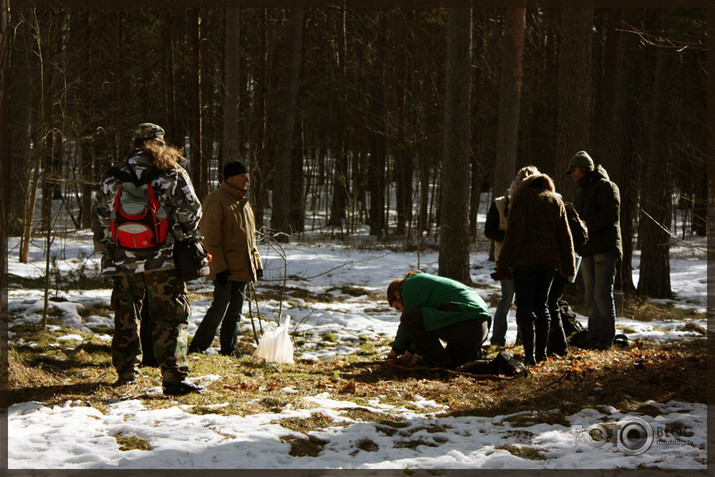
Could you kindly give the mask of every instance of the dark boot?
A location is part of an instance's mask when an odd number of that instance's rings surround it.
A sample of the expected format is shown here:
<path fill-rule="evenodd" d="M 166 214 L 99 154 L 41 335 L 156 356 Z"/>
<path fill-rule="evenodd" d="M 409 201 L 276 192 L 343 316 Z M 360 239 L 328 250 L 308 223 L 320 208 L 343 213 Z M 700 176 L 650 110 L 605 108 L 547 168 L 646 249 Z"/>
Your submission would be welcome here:
<path fill-rule="evenodd" d="M 549 336 L 547 348 L 547 356 L 551 356 L 555 354 L 561 356 L 566 356 L 568 353 L 568 349 L 566 337 L 561 315 L 557 306 L 553 311 L 550 307 L 551 322 L 549 332 Z"/>
<path fill-rule="evenodd" d="M 535 358 L 536 362 L 546 361 L 546 351 L 549 338 L 549 321 L 537 321 L 535 325 Z"/>
<path fill-rule="evenodd" d="M 491 363 L 495 370 L 494 374 L 498 374 L 507 376 L 522 377 L 527 376 L 528 372 L 523 364 L 517 361 L 510 353 L 505 350 L 501 350 Z"/>
<path fill-rule="evenodd" d="M 536 363 L 534 356 L 534 339 L 535 335 L 534 326 L 532 322 L 531 322 L 526 325 L 524 324 L 519 324 L 518 326 L 521 337 L 522 342 L 524 351 L 524 364 L 527 366 L 534 366 Z"/>
<path fill-rule="evenodd" d="M 185 380 L 180 382 L 163 382 L 163 395 L 169 395 L 178 396 L 196 392 L 197 393 L 202 393 L 203 388 L 188 381 Z"/>

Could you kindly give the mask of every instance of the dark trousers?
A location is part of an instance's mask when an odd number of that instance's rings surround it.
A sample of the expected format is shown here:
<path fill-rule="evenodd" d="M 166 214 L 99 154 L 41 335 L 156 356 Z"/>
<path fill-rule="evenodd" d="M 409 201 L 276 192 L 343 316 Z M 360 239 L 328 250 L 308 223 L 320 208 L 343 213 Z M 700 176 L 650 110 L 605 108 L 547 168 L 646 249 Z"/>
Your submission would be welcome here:
<path fill-rule="evenodd" d="M 199 326 L 191 342 L 190 351 L 204 351 L 211 345 L 220 324 L 220 354 L 229 355 L 233 353 L 236 346 L 239 320 L 243 305 L 247 282 L 238 282 L 229 280 L 223 285 L 214 280 L 214 298 L 211 305 Z"/>
<path fill-rule="evenodd" d="M 563 295 L 563 291 L 569 279 L 556 272 L 549 291 L 547 303 L 550 316 L 550 327 L 547 351 L 548 355 L 555 353 L 563 356 L 567 354 L 568 349 L 562 318 L 560 312 L 558 303 Z"/>
<path fill-rule="evenodd" d="M 488 333 L 487 320 L 475 319 L 467 320 L 440 328 L 429 332 L 425 331 L 422 308 L 405 308 L 402 313 L 400 321 L 403 328 L 417 348 L 417 352 L 432 366 L 457 366 L 471 360 L 486 338 Z M 446 347 L 441 344 L 440 339 L 447 343 Z"/>
<path fill-rule="evenodd" d="M 531 363 L 534 351 L 537 361 L 546 359 L 546 348 L 549 334 L 550 316 L 547 304 L 549 291 L 555 271 L 553 267 L 546 265 L 526 265 L 515 267 L 513 274 L 516 297 L 516 320 L 520 331 L 525 353 L 525 361 Z"/>

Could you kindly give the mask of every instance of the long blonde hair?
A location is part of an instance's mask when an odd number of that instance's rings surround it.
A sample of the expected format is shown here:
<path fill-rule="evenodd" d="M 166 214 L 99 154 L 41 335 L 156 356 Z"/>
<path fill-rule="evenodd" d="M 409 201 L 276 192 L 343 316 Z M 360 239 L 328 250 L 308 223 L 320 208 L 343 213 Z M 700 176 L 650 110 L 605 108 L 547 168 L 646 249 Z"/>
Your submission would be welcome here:
<path fill-rule="evenodd" d="M 144 140 L 139 146 L 146 151 L 151 153 L 154 159 L 154 166 L 161 170 L 166 170 L 174 168 L 179 168 L 182 161 L 184 159 L 180 151 L 175 147 L 167 145 L 163 139 L 157 138 Z"/>
<path fill-rule="evenodd" d="M 511 197 L 517 188 L 518 185 L 530 176 L 541 173 L 540 172 L 537 167 L 530 165 L 522 168 L 518 171 L 515 178 L 506 193 L 507 197 Z"/>

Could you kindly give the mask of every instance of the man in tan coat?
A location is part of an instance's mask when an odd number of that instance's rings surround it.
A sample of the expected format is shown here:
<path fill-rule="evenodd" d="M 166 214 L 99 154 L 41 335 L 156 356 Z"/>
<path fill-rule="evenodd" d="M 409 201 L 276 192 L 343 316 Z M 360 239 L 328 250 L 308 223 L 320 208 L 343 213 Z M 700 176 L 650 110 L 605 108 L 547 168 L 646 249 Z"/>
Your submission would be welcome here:
<path fill-rule="evenodd" d="M 203 352 L 210 346 L 220 324 L 220 354 L 225 355 L 234 355 L 236 344 L 239 320 L 243 305 L 247 283 L 262 277 L 262 264 L 255 240 L 255 223 L 253 211 L 245 195 L 250 181 L 247 169 L 240 161 L 226 163 L 223 172 L 224 180 L 219 188 L 208 195 L 202 205 L 204 213 L 200 223 L 200 230 L 204 238 L 204 245 L 212 257 L 208 279 L 214 281 L 214 299 L 198 328 L 189 348 L 189 352 Z"/>

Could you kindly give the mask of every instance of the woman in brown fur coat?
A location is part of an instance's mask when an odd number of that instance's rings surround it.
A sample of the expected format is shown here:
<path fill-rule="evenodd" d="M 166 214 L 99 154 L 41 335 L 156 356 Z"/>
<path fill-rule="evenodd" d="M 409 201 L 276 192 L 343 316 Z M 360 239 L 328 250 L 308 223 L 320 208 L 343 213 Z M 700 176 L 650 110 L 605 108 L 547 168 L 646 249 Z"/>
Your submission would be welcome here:
<path fill-rule="evenodd" d="M 555 270 L 559 269 L 563 276 L 574 275 L 574 249 L 563 202 L 555 190 L 552 179 L 547 174 L 535 174 L 524 180 L 513 193 L 511 210 L 509 215 L 507 231 L 497 263 L 497 271 L 513 275 L 516 297 L 516 318 L 523 344 L 525 364 L 530 365 L 546 359 L 546 347 L 548 342 L 550 318 L 547 302 L 548 293 Z"/>

